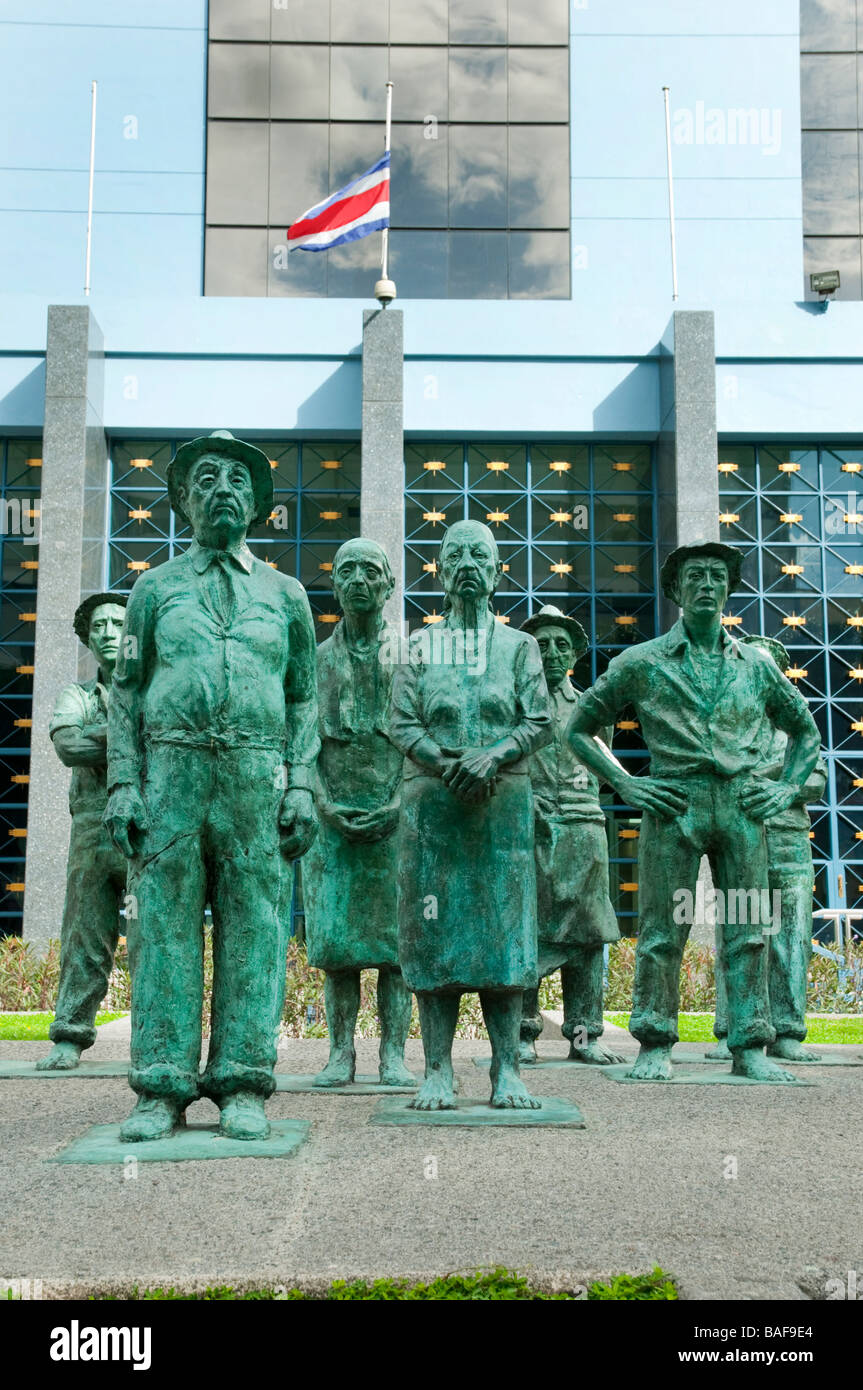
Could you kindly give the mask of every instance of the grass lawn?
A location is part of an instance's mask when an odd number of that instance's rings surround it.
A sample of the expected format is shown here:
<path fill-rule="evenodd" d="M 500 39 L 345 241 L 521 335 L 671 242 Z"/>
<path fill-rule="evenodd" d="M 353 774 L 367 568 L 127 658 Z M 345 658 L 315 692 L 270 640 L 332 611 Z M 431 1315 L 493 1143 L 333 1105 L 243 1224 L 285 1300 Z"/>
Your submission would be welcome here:
<path fill-rule="evenodd" d="M 863 1016 L 838 1016 L 834 1018 L 819 1016 L 807 1016 L 807 1044 L 829 1043 L 856 1044 L 863 1043 Z M 681 1042 L 710 1042 L 714 1040 L 713 1027 L 714 1015 L 706 1013 L 680 1013 L 678 1027 Z M 630 1013 L 605 1013 L 606 1020 L 624 1028 L 628 1028 Z"/>
<path fill-rule="evenodd" d="M 0 1015 L 0 1041 L 49 1041 L 49 1029 L 54 1017 L 53 1013 L 9 1013 Z M 124 1013 L 99 1012 L 96 1018 L 96 1026 L 124 1017 Z"/>

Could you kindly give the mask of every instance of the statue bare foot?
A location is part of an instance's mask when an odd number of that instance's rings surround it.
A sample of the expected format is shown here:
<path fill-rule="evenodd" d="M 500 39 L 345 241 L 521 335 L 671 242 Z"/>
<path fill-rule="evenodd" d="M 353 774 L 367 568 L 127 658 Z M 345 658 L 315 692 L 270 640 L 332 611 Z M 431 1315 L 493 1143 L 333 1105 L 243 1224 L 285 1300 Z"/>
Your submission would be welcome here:
<path fill-rule="evenodd" d="M 247 1091 L 238 1091 L 220 1103 L 221 1116 L 219 1132 L 223 1137 L 241 1140 L 266 1139 L 270 1133 L 270 1126 L 266 1116 L 264 1097 L 258 1093 Z"/>
<path fill-rule="evenodd" d="M 637 1059 L 632 1069 L 628 1074 L 628 1078 L 638 1080 L 665 1081 L 670 1080 L 672 1075 L 671 1050 L 671 1044 L 650 1046 L 642 1045 Z"/>
<path fill-rule="evenodd" d="M 518 1059 L 520 1065 L 531 1065 L 536 1064 L 538 1060 L 534 1041 L 529 1039 L 521 1039 L 519 1043 Z"/>
<path fill-rule="evenodd" d="M 141 1095 L 133 1111 L 120 1128 L 119 1137 L 122 1142 L 145 1142 L 169 1137 L 181 1122 L 182 1108 L 179 1102 L 165 1097 Z"/>
<path fill-rule="evenodd" d="M 705 1054 L 706 1059 L 727 1062 L 733 1060 L 731 1052 L 727 1045 L 727 1041 L 723 1038 L 718 1040 L 715 1045 L 709 1050 Z"/>
<path fill-rule="evenodd" d="M 755 1080 L 777 1082 L 795 1082 L 797 1078 L 791 1073 L 779 1067 L 757 1047 L 732 1049 L 732 1074 L 748 1077 Z"/>
<path fill-rule="evenodd" d="M 381 1054 L 379 1068 L 379 1084 L 386 1086 L 417 1086 L 417 1078 L 407 1067 L 399 1050 Z"/>
<path fill-rule="evenodd" d="M 430 1072 L 425 1078 L 416 1096 L 410 1103 L 410 1108 L 422 1111 L 431 1111 L 455 1108 L 453 1079 L 451 1073 L 447 1076 L 439 1068 Z"/>
<path fill-rule="evenodd" d="M 336 1050 L 331 1053 L 327 1066 L 313 1078 L 312 1085 L 323 1088 L 344 1086 L 353 1083 L 355 1078 L 355 1054 L 352 1050 Z"/>
<path fill-rule="evenodd" d="M 491 1102 L 493 1108 L 541 1109 L 541 1101 L 530 1094 L 515 1070 L 502 1064 L 498 1075 L 493 1083 Z"/>
<path fill-rule="evenodd" d="M 50 1053 L 36 1063 L 36 1069 L 41 1071 L 50 1070 L 71 1070 L 78 1067 L 82 1049 L 78 1044 L 68 1041 L 62 1041 L 55 1044 Z"/>
<path fill-rule="evenodd" d="M 767 1056 L 779 1058 L 790 1062 L 807 1063 L 818 1062 L 822 1060 L 819 1054 L 809 1051 L 803 1047 L 799 1040 L 786 1036 L 778 1036 L 773 1044 L 769 1045 L 767 1049 Z"/>
<path fill-rule="evenodd" d="M 600 1043 L 598 1039 L 591 1039 L 586 1045 L 577 1045 L 571 1043 L 567 1060 L 596 1065 L 609 1065 L 622 1063 L 626 1061 L 625 1057 L 615 1053 Z"/>

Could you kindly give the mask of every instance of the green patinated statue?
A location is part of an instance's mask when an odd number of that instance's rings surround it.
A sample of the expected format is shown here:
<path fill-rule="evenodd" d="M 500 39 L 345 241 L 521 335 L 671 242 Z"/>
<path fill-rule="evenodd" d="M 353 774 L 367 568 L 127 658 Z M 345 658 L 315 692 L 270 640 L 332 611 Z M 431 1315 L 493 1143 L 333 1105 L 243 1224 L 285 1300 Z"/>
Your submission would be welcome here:
<path fill-rule="evenodd" d="M 682 618 L 662 637 L 637 645 L 613 659 L 606 672 L 578 702 L 568 734 L 578 757 L 613 786 L 623 802 L 644 812 L 639 843 L 639 931 L 631 1030 L 642 1046 L 631 1076 L 641 1080 L 667 1080 L 671 1074 L 671 1049 L 677 1038 L 680 963 L 693 916 L 684 906 L 694 900 L 701 855 L 707 854 L 716 888 L 726 902 L 769 901 L 765 823 L 798 800 L 819 755 L 819 733 L 803 699 L 764 653 L 727 635 L 720 619 L 728 595 L 739 583 L 743 556 L 737 549 L 717 542 L 678 547 L 667 559 L 660 575 L 664 594 L 682 607 Z M 763 1051 L 775 1038 L 768 995 L 766 938 L 759 914 L 744 910 L 720 929 L 728 990 L 728 1041 L 735 1074 L 769 1082 L 795 1080 Z M 636 779 L 626 774 L 592 740 L 628 706 L 633 706 L 651 757 L 651 776 Z M 758 775 L 764 717 L 789 736 L 783 768 L 775 782 Z"/>
<path fill-rule="evenodd" d="M 768 985 L 772 1022 L 777 1038 L 767 1049 L 768 1054 L 793 1062 L 819 1062 L 819 1055 L 805 1050 L 807 982 L 811 949 L 814 876 L 807 805 L 822 800 L 829 771 L 820 757 L 801 793 L 786 809 L 766 821 L 769 885 L 773 902 L 779 893 L 780 923 L 774 922 L 768 949 Z M 761 776 L 775 780 L 781 775 L 787 742 L 786 734 L 765 720 Z M 721 951 L 717 955 L 717 1004 L 714 1031 L 720 1045 L 706 1055 L 725 1061 L 730 1055 L 725 1039 L 727 1035 L 727 1003 Z M 791 665 L 788 651 L 780 641 L 755 634 L 742 640 L 768 653 L 785 675 Z"/>
<path fill-rule="evenodd" d="M 299 583 L 254 557 L 244 541 L 250 524 L 270 515 L 273 495 L 271 467 L 263 452 L 223 431 L 181 446 L 168 470 L 169 501 L 181 520 L 190 524 L 195 538 L 184 553 L 139 577 L 130 598 L 109 713 L 108 778 L 110 797 L 105 818 L 114 841 L 130 861 L 129 888 L 138 910 L 128 933 L 133 984 L 130 1084 L 140 1099 L 119 1135 L 125 1142 L 165 1137 L 172 1132 L 189 1102 L 204 1094 L 221 1109 L 220 1134 L 237 1139 L 265 1138 L 270 1131 L 263 1104 L 273 1090 L 277 1031 L 283 1003 L 288 914 L 283 910 L 289 878 L 284 862 L 305 853 L 317 829 L 312 783 L 318 749 L 314 630 L 306 593 Z M 203 981 L 203 917 L 208 901 L 212 910 L 214 967 L 211 1040 L 205 1073 L 199 1078 Z"/>
<path fill-rule="evenodd" d="M 71 684 L 61 692 L 48 729 L 60 761 L 73 769 L 68 800 L 72 821 L 67 870 L 67 884 L 61 932 L 61 961 L 59 990 L 50 1035 L 54 1048 L 36 1064 L 39 1070 L 69 1070 L 78 1067 L 81 1051 L 92 1046 L 96 1038 L 95 1016 L 107 990 L 117 944 L 126 884 L 126 861 L 111 842 L 101 820 L 107 801 L 107 743 L 109 694 L 125 615 L 126 595 L 100 592 L 87 598 L 77 609 L 73 621 L 75 634 L 91 651 L 99 668 L 95 680 Z"/>
<path fill-rule="evenodd" d="M 405 1086 L 416 1081 L 402 1060 L 413 1004 L 399 967 L 397 921 L 397 836 L 403 757 L 386 736 L 394 664 L 391 650 L 398 635 L 383 623 L 382 610 L 394 587 L 394 577 L 385 551 L 374 541 L 354 539 L 340 547 L 333 562 L 333 588 L 344 618 L 317 650 L 320 747 L 316 793 L 320 832 L 302 865 L 308 962 L 326 972 L 325 1001 L 331 1053 L 326 1067 L 315 1079 L 316 1086 L 341 1086 L 355 1080 L 354 1035 L 360 1000 L 360 972 L 368 967 L 378 970 L 377 997 L 381 1031 L 379 1080 L 383 1085 Z"/>
<path fill-rule="evenodd" d="M 400 833 L 399 952 L 405 982 L 417 995 L 426 1062 L 425 1079 L 412 1105 L 419 1110 L 449 1109 L 455 1105 L 451 1052 L 462 992 L 478 991 L 492 1046 L 491 1102 L 494 1107 L 540 1108 L 519 1077 L 518 1057 L 522 994 L 536 983 L 536 897 L 533 838 L 533 809 L 527 758 L 551 737 L 551 712 L 536 639 L 497 622 L 489 606 L 502 569 L 494 534 L 480 522 L 466 521 L 451 525 L 442 541 L 439 565 L 445 596 L 445 620 L 411 636 L 409 659 L 399 667 L 393 685 L 390 739 L 406 755 Z"/>
<path fill-rule="evenodd" d="M 560 967 L 563 999 L 563 1034 L 570 1042 L 570 1060 L 593 1064 L 608 1064 L 623 1061 L 598 1041 L 603 1029 L 603 944 L 620 939 L 616 919 L 609 897 L 609 873 L 605 818 L 599 803 L 599 781 L 576 757 L 565 734 L 578 697 L 568 674 L 590 643 L 580 623 L 548 604 L 521 626 L 537 639 L 552 706 L 554 728 L 552 741 L 530 756 L 530 773 L 534 802 L 535 855 L 537 884 L 538 972 L 540 980 Z M 538 987 L 525 992 L 521 1034 L 520 1062 L 536 1062 L 535 1043 L 543 1028 Z"/>

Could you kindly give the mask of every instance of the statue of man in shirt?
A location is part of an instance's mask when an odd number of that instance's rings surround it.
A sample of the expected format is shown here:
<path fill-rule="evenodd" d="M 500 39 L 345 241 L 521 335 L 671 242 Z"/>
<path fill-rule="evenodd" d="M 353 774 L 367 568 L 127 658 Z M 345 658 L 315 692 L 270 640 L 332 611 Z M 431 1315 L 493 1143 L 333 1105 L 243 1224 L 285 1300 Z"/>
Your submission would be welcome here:
<path fill-rule="evenodd" d="M 194 540 L 185 552 L 139 577 L 131 596 L 109 715 L 107 826 L 130 863 L 129 888 L 138 908 L 129 935 L 133 985 L 130 1083 L 139 1101 L 120 1133 L 125 1142 L 169 1136 L 189 1102 L 204 1094 L 219 1104 L 222 1136 L 246 1140 L 268 1137 L 264 1102 L 274 1089 L 277 1031 L 283 1005 L 287 940 L 283 896 L 289 879 L 283 862 L 305 854 L 317 829 L 311 781 L 318 751 L 314 629 L 306 593 L 299 583 L 254 557 L 245 542 L 249 525 L 269 517 L 273 496 L 271 465 L 261 451 L 221 430 L 181 446 L 168 470 L 169 497 L 176 514 L 193 529 Z M 212 910 L 214 970 L 211 1037 L 206 1069 L 199 1078 L 203 981 L 203 917 L 208 901 Z"/>
<path fill-rule="evenodd" d="M 560 967 L 563 1002 L 563 1034 L 570 1042 L 569 1060 L 602 1066 L 625 1060 L 603 1046 L 599 1040 L 603 1030 L 603 944 L 620 939 L 616 918 L 609 896 L 609 872 L 605 817 L 599 802 L 599 780 L 577 760 L 565 734 L 579 696 L 568 676 L 576 661 L 588 649 L 589 639 L 580 623 L 547 604 L 521 626 L 537 639 L 553 712 L 553 741 L 531 754 L 529 765 L 533 794 L 537 891 L 538 975 L 540 980 Z M 519 1062 L 526 1065 L 537 1061 L 535 1044 L 543 1027 L 538 987 L 524 992 Z"/>
<path fill-rule="evenodd" d="M 768 995 L 766 946 L 772 926 L 752 904 L 769 901 L 765 823 L 799 798 L 819 754 L 819 733 L 804 701 L 767 655 L 730 637 L 720 622 L 728 594 L 740 584 L 742 552 L 716 541 L 678 547 L 666 560 L 660 577 L 665 596 L 682 607 L 682 617 L 666 635 L 637 645 L 613 659 L 606 672 L 578 703 L 568 733 L 577 756 L 614 787 L 623 802 L 643 812 L 639 845 L 639 927 L 631 1031 L 642 1046 L 631 1077 L 641 1080 L 668 1080 L 671 1075 L 671 1050 L 677 1039 L 680 965 L 690 926 L 700 858 L 708 855 L 715 888 L 727 906 L 721 939 L 728 994 L 728 1044 L 735 1074 L 763 1081 L 789 1082 L 795 1079 L 763 1051 L 775 1038 Z M 623 773 L 592 739 L 628 706 L 634 707 L 651 759 L 651 776 L 640 778 Z M 788 735 L 783 768 L 775 782 L 758 775 L 765 718 Z"/>
<path fill-rule="evenodd" d="M 96 593 L 78 605 L 72 626 L 80 641 L 93 653 L 98 669 L 95 680 L 67 685 L 58 699 L 48 730 L 60 762 L 73 769 L 68 797 L 72 823 L 67 869 L 67 884 L 61 932 L 61 960 L 59 990 L 50 1035 L 54 1048 L 36 1064 L 38 1070 L 71 1070 L 78 1066 L 81 1052 L 95 1043 L 95 1015 L 107 991 L 119 934 L 120 914 L 126 887 L 126 861 L 110 840 L 101 819 L 107 802 L 107 756 L 108 700 L 125 616 L 126 594 Z"/>

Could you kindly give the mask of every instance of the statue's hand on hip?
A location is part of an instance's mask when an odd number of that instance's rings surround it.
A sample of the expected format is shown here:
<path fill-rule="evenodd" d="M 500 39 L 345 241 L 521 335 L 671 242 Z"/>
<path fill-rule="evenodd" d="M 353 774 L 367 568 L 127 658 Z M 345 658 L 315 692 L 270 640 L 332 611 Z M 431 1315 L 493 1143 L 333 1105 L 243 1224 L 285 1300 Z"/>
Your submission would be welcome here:
<path fill-rule="evenodd" d="M 753 780 L 740 791 L 740 805 L 749 817 L 757 822 L 762 822 L 769 819 L 787 809 L 799 794 L 799 789 L 787 783 Z"/>
<path fill-rule="evenodd" d="M 137 842 L 149 827 L 149 817 L 141 794 L 138 788 L 130 784 L 122 784 L 112 789 L 103 818 L 103 823 L 113 844 L 127 858 L 132 859 L 137 852 Z"/>
<path fill-rule="evenodd" d="M 672 783 L 659 778 L 645 777 L 629 777 L 626 782 L 619 790 L 621 799 L 634 808 L 650 812 L 667 820 L 676 819 L 686 812 L 688 805 L 687 797 L 681 789 Z"/>
<path fill-rule="evenodd" d="M 303 789 L 293 789 L 286 791 L 282 799 L 279 815 L 279 825 L 282 854 L 290 860 L 302 857 L 311 846 L 318 832 L 319 824 L 312 793 Z"/>

